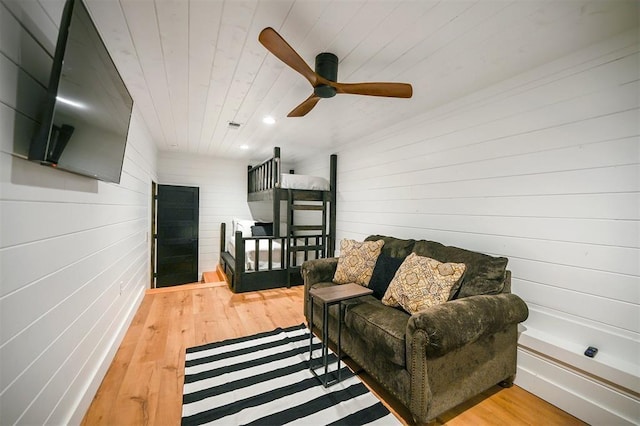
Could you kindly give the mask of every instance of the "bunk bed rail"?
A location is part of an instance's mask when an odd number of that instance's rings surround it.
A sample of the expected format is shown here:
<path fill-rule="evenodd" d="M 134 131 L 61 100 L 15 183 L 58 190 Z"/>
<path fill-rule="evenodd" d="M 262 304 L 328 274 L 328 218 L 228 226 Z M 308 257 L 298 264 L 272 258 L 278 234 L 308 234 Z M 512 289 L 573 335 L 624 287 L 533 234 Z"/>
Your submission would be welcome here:
<path fill-rule="evenodd" d="M 280 160 L 280 148 L 275 146 L 273 157 L 255 166 L 250 166 L 248 169 L 248 192 L 249 194 L 262 191 L 272 190 L 280 186 L 281 163 Z"/>
<path fill-rule="evenodd" d="M 226 246 L 226 224 L 222 221 L 220 231 L 220 266 L 232 291 L 239 292 L 274 288 L 274 283 L 279 283 L 276 287 L 280 287 L 289 280 L 286 258 L 286 237 L 260 236 L 243 237 L 242 232 L 238 230 L 232 237 L 234 241 L 235 253 L 230 253 Z M 253 242 L 253 259 L 246 259 L 247 252 L 246 247 Z M 247 260 L 254 266 L 247 270 Z M 276 244 L 280 245 L 276 250 Z"/>

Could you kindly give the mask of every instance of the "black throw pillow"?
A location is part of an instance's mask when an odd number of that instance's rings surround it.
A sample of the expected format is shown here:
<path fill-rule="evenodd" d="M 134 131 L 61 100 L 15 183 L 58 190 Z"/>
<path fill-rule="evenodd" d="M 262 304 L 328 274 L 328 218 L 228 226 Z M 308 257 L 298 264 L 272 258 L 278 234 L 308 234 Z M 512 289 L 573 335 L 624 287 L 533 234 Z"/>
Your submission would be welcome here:
<path fill-rule="evenodd" d="M 256 224 L 255 225 L 251 227 L 252 236 L 272 236 L 273 234 L 273 223 L 269 222 L 256 222 Z"/>
<path fill-rule="evenodd" d="M 257 236 L 268 236 L 268 234 L 266 230 L 263 226 L 259 226 L 255 225 L 251 227 L 252 236 L 256 237 Z"/>
<path fill-rule="evenodd" d="M 394 277 L 396 272 L 405 259 L 392 257 L 384 253 L 381 253 L 376 262 L 368 287 L 373 290 L 373 296 L 378 299 L 382 299 L 390 283 Z"/>

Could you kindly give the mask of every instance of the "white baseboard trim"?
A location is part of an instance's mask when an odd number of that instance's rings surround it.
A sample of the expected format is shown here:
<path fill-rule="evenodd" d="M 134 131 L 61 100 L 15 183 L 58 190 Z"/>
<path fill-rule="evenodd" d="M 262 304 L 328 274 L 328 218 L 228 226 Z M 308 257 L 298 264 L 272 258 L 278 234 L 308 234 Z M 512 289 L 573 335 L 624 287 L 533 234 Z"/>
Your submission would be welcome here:
<path fill-rule="evenodd" d="M 116 331 L 111 338 L 108 345 L 91 377 L 88 381 L 84 393 L 78 397 L 77 403 L 65 424 L 72 425 L 79 425 L 82 421 L 115 356 L 134 317 L 145 295 L 145 288 L 139 287 L 138 291 L 133 296 L 133 300 L 125 314 L 118 325 Z"/>
<path fill-rule="evenodd" d="M 637 425 L 640 420 L 640 400 L 638 396 L 623 389 L 616 389 L 615 384 L 607 383 L 596 378 L 583 374 L 578 370 L 574 370 L 569 366 L 526 347 L 520 346 L 518 350 L 518 368 L 515 384 L 576 417 L 592 425 Z"/>

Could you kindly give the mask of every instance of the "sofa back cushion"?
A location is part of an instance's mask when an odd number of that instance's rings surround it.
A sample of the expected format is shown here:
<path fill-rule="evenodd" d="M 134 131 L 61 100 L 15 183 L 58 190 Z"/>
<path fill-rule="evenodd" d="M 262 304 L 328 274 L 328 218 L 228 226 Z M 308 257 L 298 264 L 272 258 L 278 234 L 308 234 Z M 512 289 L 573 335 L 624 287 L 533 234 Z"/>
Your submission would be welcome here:
<path fill-rule="evenodd" d="M 375 235 L 371 235 L 364 240 L 367 241 L 372 241 L 383 240 L 384 244 L 382 251 L 385 255 L 396 258 L 405 258 L 413 251 L 415 240 L 411 239 L 401 239 L 389 236 Z"/>
<path fill-rule="evenodd" d="M 450 299 L 456 299 L 474 295 L 489 294 L 496 294 L 502 292 L 506 275 L 506 266 L 509 259 L 502 257 L 496 257 L 451 246 L 446 246 L 440 243 L 421 239 L 414 244 L 413 252 L 420 256 L 426 256 L 444 262 L 464 263 L 466 267 L 465 273 L 461 280 L 451 290 Z"/>

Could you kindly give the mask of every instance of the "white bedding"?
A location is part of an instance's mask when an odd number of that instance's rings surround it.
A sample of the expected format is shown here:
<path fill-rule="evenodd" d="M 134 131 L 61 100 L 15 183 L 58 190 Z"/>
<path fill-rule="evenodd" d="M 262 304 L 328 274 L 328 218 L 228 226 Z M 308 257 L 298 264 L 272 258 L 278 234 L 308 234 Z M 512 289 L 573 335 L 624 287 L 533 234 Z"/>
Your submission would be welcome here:
<path fill-rule="evenodd" d="M 296 189 L 313 190 L 330 191 L 330 183 L 325 178 L 307 175 L 289 174 L 281 174 L 280 188 L 285 189 Z"/>
<path fill-rule="evenodd" d="M 245 240 L 245 270 L 255 270 L 256 250 L 256 240 Z M 265 270 L 269 269 L 269 248 L 268 241 L 263 239 L 258 243 L 259 251 L 259 270 Z M 272 246 L 272 269 L 279 269 L 281 266 L 281 245 L 278 241 L 273 241 Z M 228 238 L 227 248 L 230 254 L 231 252 L 236 257 L 235 243 L 234 238 Z"/>

